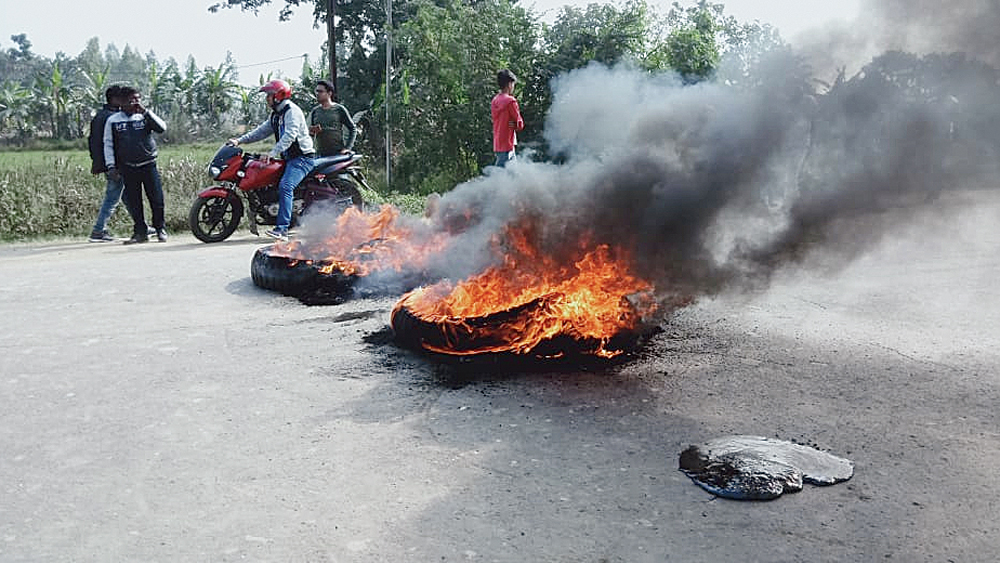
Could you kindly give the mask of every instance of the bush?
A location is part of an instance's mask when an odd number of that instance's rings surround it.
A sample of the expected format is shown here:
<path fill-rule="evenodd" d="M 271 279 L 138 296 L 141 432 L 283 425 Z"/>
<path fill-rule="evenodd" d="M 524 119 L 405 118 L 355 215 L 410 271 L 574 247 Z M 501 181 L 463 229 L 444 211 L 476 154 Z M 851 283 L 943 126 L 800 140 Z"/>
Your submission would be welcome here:
<path fill-rule="evenodd" d="M 84 237 L 89 234 L 104 197 L 106 183 L 103 175 L 90 175 L 90 158 L 84 149 L 70 151 L 25 151 L 0 153 L 0 240 L 6 241 L 59 236 Z M 187 230 L 187 215 L 191 200 L 198 190 L 208 184 L 205 168 L 217 146 L 190 145 L 181 147 L 163 147 L 157 162 L 163 181 L 167 229 L 175 231 Z M 131 233 L 131 219 L 120 205 L 108 224 L 110 231 L 122 234 Z"/>
<path fill-rule="evenodd" d="M 89 234 L 104 198 L 106 183 L 103 175 L 90 175 L 90 160 L 85 148 L 65 151 L 56 150 L 0 152 L 0 241 L 11 241 L 56 237 L 84 238 Z M 164 190 L 166 228 L 172 232 L 188 231 L 188 213 L 195 194 L 212 182 L 205 171 L 219 144 L 192 144 L 183 146 L 165 145 L 160 147 L 158 163 Z M 364 201 L 376 206 L 389 202 L 406 213 L 419 214 L 424 211 L 425 197 L 386 192 L 384 170 L 367 168 L 365 172 L 372 190 L 363 190 Z M 108 230 L 120 236 L 131 233 L 131 219 L 120 205 L 109 221 Z M 270 142 L 248 147 L 252 152 L 264 152 L 270 148 Z M 147 203 L 146 216 L 148 222 L 151 216 Z"/>

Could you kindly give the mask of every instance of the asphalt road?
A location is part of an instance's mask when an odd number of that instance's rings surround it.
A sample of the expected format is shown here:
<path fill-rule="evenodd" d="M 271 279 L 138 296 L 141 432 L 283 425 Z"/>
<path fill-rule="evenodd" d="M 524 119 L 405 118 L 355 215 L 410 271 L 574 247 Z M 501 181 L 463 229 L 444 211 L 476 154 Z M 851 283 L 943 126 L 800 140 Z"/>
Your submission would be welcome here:
<path fill-rule="evenodd" d="M 205 246 L 187 235 L 136 247 L 70 241 L 0 246 L 0 471 L 0 561 L 554 562 L 769 561 L 993 561 L 1000 550 L 1000 392 L 1000 291 L 1000 202 L 985 199 L 970 210 L 899 229 L 846 270 L 788 273 L 763 294 L 706 299 L 674 316 L 634 359 L 618 365 L 557 370 L 513 370 L 494 364 L 444 365 L 393 346 L 386 331 L 393 299 L 359 300 L 332 307 L 312 307 L 255 287 L 249 277 L 250 256 L 263 241 L 245 234 L 225 243 Z M 851 481 L 758 503 L 715 499 L 677 470 L 679 453 L 688 445 L 733 434 L 753 434 L 807 443 L 856 462 Z"/>

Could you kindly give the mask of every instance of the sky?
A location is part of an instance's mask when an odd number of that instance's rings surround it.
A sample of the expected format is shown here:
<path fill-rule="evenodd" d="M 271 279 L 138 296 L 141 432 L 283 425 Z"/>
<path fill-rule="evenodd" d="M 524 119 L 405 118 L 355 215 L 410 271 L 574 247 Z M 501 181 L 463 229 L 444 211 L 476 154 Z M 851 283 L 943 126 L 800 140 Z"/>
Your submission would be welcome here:
<path fill-rule="evenodd" d="M 14 48 L 10 35 L 26 33 L 35 53 L 51 58 L 59 51 L 73 57 L 82 52 L 90 38 L 98 36 L 102 49 L 113 43 L 120 51 L 127 45 L 144 55 L 152 50 L 161 62 L 171 57 L 183 64 L 189 55 L 193 55 L 199 67 L 221 65 L 228 51 L 234 54 L 242 83 L 256 83 L 259 75 L 269 74 L 298 77 L 305 53 L 315 64 L 326 36 L 326 27 L 314 28 L 311 8 L 299 8 L 288 22 L 278 22 L 278 14 L 284 0 L 278 0 L 260 10 L 257 16 L 233 8 L 210 14 L 206 8 L 216 0 L 132 0 L 124 4 L 127 10 L 108 10 L 110 4 L 102 0 L 75 0 L 67 2 L 0 0 L 0 49 Z M 794 42 L 797 35 L 831 22 L 848 22 L 857 16 L 860 0 L 718 0 L 726 5 L 726 13 L 748 22 L 756 20 L 776 26 L 785 39 Z M 589 0 L 522 0 L 522 4 L 550 19 L 562 4 L 585 6 Z M 671 0 L 649 0 L 652 4 L 665 12 Z"/>

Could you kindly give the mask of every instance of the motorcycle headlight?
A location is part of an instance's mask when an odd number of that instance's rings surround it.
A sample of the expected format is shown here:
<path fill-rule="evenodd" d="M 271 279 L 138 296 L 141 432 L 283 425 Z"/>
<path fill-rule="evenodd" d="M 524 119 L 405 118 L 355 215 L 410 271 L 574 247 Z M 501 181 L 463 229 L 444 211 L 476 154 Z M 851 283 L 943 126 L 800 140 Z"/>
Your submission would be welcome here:
<path fill-rule="evenodd" d="M 208 169 L 209 176 L 210 175 L 213 179 L 217 179 L 220 174 L 221 174 L 222 170 L 218 167 L 214 166 L 210 166 Z"/>

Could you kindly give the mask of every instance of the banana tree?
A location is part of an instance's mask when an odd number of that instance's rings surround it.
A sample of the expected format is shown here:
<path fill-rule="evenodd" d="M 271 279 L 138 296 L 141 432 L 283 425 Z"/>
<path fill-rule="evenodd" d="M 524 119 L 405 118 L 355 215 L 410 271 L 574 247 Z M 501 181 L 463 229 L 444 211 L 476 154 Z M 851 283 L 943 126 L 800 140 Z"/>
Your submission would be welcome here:
<path fill-rule="evenodd" d="M 97 108 L 103 105 L 106 102 L 105 91 L 109 85 L 110 67 L 106 66 L 104 68 L 88 72 L 85 70 L 80 73 L 83 79 L 82 96 L 82 103 L 88 107 Z"/>
<path fill-rule="evenodd" d="M 240 92 L 240 85 L 235 81 L 236 69 L 230 55 L 223 64 L 216 68 L 206 67 L 203 71 L 197 83 L 199 91 L 198 99 L 201 112 L 214 129 L 221 125 L 223 115 L 231 109 L 236 98 Z"/>
<path fill-rule="evenodd" d="M 63 72 L 60 60 L 55 60 L 47 74 L 40 74 L 36 76 L 33 90 L 36 97 L 37 110 L 44 119 L 49 122 L 51 135 L 54 138 L 68 138 L 72 136 L 69 120 L 72 108 L 80 103 L 77 99 L 79 87 L 71 82 Z"/>
<path fill-rule="evenodd" d="M 147 71 L 147 75 L 150 83 L 147 95 L 148 104 L 151 109 L 158 113 L 162 112 L 162 106 L 164 101 L 165 95 L 162 81 L 163 75 L 160 71 L 156 61 L 152 61 L 148 64 Z"/>
<path fill-rule="evenodd" d="M 52 138 L 60 138 L 60 127 L 61 115 L 65 112 L 66 94 L 66 88 L 59 62 L 55 60 L 48 75 L 40 75 L 36 77 L 34 89 L 39 105 L 40 111 L 44 112 L 44 116 L 49 123 Z"/>
<path fill-rule="evenodd" d="M 0 134 L 6 136 L 9 131 L 14 131 L 14 137 L 19 142 L 24 142 L 32 133 L 31 111 L 33 102 L 32 90 L 12 81 L 5 81 L 0 87 Z"/>

